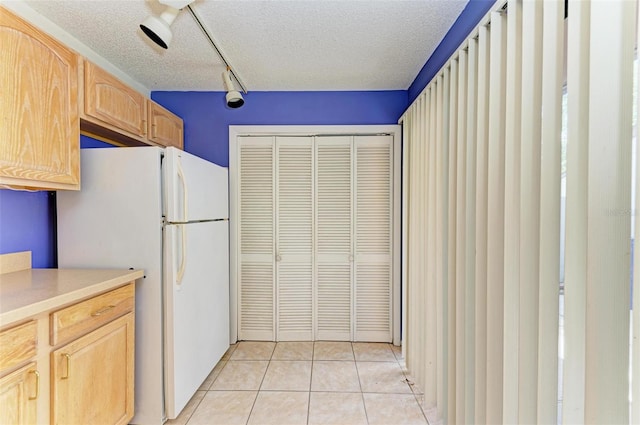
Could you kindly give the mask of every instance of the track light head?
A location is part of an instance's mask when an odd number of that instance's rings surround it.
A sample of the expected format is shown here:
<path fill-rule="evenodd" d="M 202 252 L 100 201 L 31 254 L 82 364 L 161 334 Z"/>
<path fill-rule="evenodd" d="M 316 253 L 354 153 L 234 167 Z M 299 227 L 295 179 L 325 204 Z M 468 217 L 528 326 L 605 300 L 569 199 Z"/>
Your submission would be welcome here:
<path fill-rule="evenodd" d="M 141 30 L 153 41 L 162 48 L 167 49 L 172 39 L 172 33 L 170 27 L 178 15 L 181 9 L 193 2 L 195 0 L 159 0 L 160 3 L 166 6 L 160 17 L 152 16 L 147 17 L 140 26 Z"/>
<path fill-rule="evenodd" d="M 242 94 L 238 91 L 234 87 L 230 77 L 229 70 L 225 70 L 222 75 L 225 88 L 227 90 L 226 99 L 226 103 L 228 107 L 234 109 L 239 108 L 244 105 L 244 100 Z"/>

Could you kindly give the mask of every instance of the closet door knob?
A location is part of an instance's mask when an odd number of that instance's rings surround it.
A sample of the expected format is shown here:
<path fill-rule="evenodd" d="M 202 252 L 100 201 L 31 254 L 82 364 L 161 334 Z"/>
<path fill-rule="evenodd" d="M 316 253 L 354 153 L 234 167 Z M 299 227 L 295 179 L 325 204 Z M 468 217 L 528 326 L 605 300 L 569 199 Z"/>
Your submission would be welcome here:
<path fill-rule="evenodd" d="M 276 257 L 276 261 L 279 262 L 283 259 L 282 258 L 281 255 L 277 254 Z"/>

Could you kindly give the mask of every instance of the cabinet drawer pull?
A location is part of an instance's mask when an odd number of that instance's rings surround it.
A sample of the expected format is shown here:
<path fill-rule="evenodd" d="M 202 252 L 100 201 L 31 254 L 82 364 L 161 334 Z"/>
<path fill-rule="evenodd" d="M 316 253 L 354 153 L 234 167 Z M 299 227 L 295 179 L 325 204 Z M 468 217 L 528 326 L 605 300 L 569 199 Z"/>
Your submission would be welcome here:
<path fill-rule="evenodd" d="M 66 359 L 66 375 L 61 377 L 61 379 L 65 380 L 69 378 L 70 374 L 70 354 L 64 353 L 61 355 L 64 356 Z"/>
<path fill-rule="evenodd" d="M 36 370 L 32 370 L 28 372 L 35 375 L 36 382 L 35 383 L 35 396 L 31 397 L 29 397 L 29 400 L 36 400 L 39 396 L 39 383 L 40 375 L 38 371 Z"/>
<path fill-rule="evenodd" d="M 110 310 L 116 307 L 114 306 L 116 305 L 108 305 L 92 313 L 91 314 L 92 317 L 96 317 L 100 316 Z"/>

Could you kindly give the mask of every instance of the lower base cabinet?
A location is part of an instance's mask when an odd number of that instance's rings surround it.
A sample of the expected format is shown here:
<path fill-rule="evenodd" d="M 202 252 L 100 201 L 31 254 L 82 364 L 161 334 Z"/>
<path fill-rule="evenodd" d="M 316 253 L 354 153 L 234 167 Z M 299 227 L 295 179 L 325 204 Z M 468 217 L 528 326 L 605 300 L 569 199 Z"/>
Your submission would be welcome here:
<path fill-rule="evenodd" d="M 133 416 L 134 384 L 134 313 L 129 313 L 52 352 L 52 422 L 56 424 L 126 424 Z"/>
<path fill-rule="evenodd" d="M 37 401 L 39 394 L 39 374 L 36 367 L 36 363 L 32 362 L 0 379 L 0 424 L 37 424 Z"/>
<path fill-rule="evenodd" d="M 98 295 L 64 306 L 57 310 L 39 312 L 25 322 L 0 330 L 0 425 L 54 424 L 59 425 L 121 425 L 128 424 L 134 415 L 135 311 L 135 282 L 129 283 Z"/>

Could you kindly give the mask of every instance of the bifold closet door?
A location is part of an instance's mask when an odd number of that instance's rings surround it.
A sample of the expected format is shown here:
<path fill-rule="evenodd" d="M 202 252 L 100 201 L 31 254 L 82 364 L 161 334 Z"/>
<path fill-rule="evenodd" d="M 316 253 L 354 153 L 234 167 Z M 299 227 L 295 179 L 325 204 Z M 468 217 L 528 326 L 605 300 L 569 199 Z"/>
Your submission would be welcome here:
<path fill-rule="evenodd" d="M 276 247 L 277 341 L 313 340 L 313 193 L 314 189 L 313 178 L 313 138 L 309 137 L 276 137 L 276 179 L 277 183 L 276 198 Z"/>
<path fill-rule="evenodd" d="M 238 338 L 242 340 L 266 340 L 271 341 L 275 339 L 275 327 L 274 304 L 275 300 L 274 235 L 275 192 L 274 187 L 275 159 L 275 146 L 273 137 L 239 137 L 239 188 L 238 201 L 240 222 L 238 236 L 239 256 L 238 279 L 239 309 Z"/>
<path fill-rule="evenodd" d="M 316 276 L 316 315 L 317 319 L 316 340 L 352 341 L 353 289 L 352 285 L 353 275 L 353 235 L 352 144 L 353 136 L 316 137 L 316 236 L 315 240 Z"/>
<path fill-rule="evenodd" d="M 355 160 L 354 164 L 355 176 L 354 204 L 355 214 L 355 245 L 354 286 L 355 308 L 354 341 L 392 342 L 392 225 L 393 197 L 392 136 L 354 136 Z"/>

